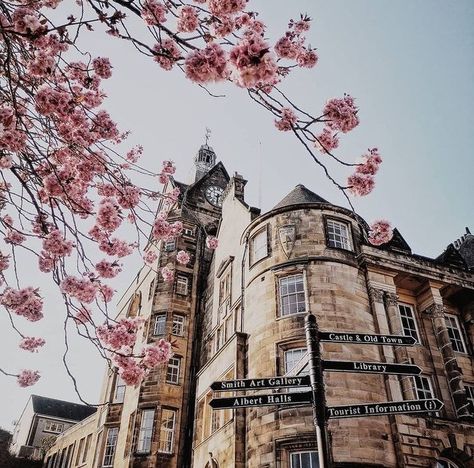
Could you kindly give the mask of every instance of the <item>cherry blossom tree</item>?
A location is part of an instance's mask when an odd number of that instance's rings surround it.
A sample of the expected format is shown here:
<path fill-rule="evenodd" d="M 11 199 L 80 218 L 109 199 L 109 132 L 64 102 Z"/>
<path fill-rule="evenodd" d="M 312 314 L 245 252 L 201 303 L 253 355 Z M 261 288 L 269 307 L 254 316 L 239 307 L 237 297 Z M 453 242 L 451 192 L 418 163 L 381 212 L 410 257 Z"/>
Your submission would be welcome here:
<path fill-rule="evenodd" d="M 178 238 L 183 228 L 181 222 L 169 220 L 169 212 L 179 201 L 179 189 L 163 196 L 156 183 L 166 184 L 175 171 L 172 161 L 165 161 L 159 173 L 139 165 L 142 147 L 127 148 L 127 134 L 119 130 L 113 118 L 103 107 L 105 99 L 101 86 L 113 73 L 109 59 L 81 49 L 81 36 L 94 29 L 104 29 L 111 40 L 123 40 L 165 71 L 181 72 L 191 81 L 213 95 L 207 86 L 216 82 L 226 82 L 243 90 L 254 102 L 268 111 L 279 131 L 292 133 L 315 162 L 344 194 L 351 205 L 350 196 L 364 196 L 371 192 L 382 159 L 377 149 L 370 149 L 359 161 L 351 162 L 335 154 L 341 137 L 359 125 L 358 111 L 354 98 L 348 95 L 328 100 L 323 109 L 316 113 L 305 110 L 286 95 L 282 87 L 285 78 L 299 68 L 313 68 L 318 62 L 318 54 L 305 40 L 312 21 L 305 14 L 290 22 L 280 38 L 267 38 L 265 21 L 243 0 L 196 0 L 186 3 L 180 0 L 78 0 L 74 3 L 57 0 L 14 0 L 0 3 L 0 232 L 3 238 L 0 254 L 0 300 L 20 341 L 19 348 L 36 353 L 45 343 L 43 338 L 25 336 L 21 331 L 21 319 L 36 322 L 43 317 L 43 298 L 16 261 L 18 249 L 22 249 L 32 257 L 40 272 L 50 275 L 62 293 L 66 319 L 74 322 L 78 334 L 88 339 L 103 357 L 117 368 L 126 384 L 137 385 L 155 366 L 168 360 L 172 352 L 170 343 L 163 340 L 137 350 L 135 345 L 140 319 L 113 319 L 106 308 L 115 293 L 107 281 L 121 273 L 120 260 L 138 250 L 146 263 L 152 265 L 156 259 L 155 250 L 146 248 L 153 242 Z M 20 386 L 32 386 L 41 376 L 37 370 L 0 370 L 3 374 L 16 377 Z M 377 246 L 391 238 L 389 223 L 382 220 L 373 226 L 369 239 Z M 352 170 L 345 183 L 337 180 L 329 170 L 328 160 Z M 121 238 L 120 229 L 127 221 L 136 228 L 136 239 Z M 174 265 L 167 265 L 160 270 L 164 281 L 173 282 Z M 188 252 L 180 251 L 175 258 L 178 263 L 187 264 L 190 258 Z M 135 184 L 137 174 L 150 177 L 149 187 Z M 206 243 L 208 249 L 217 248 L 217 239 L 208 236 Z M 163 207 L 156 216 L 158 201 Z"/>

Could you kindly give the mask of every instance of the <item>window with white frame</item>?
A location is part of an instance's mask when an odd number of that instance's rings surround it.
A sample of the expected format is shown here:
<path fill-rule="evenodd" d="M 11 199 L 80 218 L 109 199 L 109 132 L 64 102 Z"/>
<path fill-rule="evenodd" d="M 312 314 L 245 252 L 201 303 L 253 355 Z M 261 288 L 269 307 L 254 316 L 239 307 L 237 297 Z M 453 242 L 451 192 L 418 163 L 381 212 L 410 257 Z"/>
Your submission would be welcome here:
<path fill-rule="evenodd" d="M 295 348 L 293 349 L 289 349 L 284 352 L 284 370 L 285 374 L 290 374 L 295 368 L 305 354 L 306 354 L 307 350 L 306 348 Z"/>
<path fill-rule="evenodd" d="M 219 285 L 219 305 L 221 305 L 226 299 L 230 297 L 231 289 L 231 269 L 229 268 L 220 280 Z"/>
<path fill-rule="evenodd" d="M 319 468 L 319 464 L 318 455 L 316 451 L 302 451 L 300 452 L 296 452 L 290 453 L 290 468 Z"/>
<path fill-rule="evenodd" d="M 140 427 L 138 438 L 137 449 L 137 453 L 146 453 L 150 452 L 153 433 L 153 429 L 155 409 L 151 408 L 152 409 L 145 409 L 142 411 Z"/>
<path fill-rule="evenodd" d="M 157 336 L 163 335 L 165 334 L 166 326 L 166 314 L 157 314 L 155 318 L 154 329 L 153 334 Z"/>
<path fill-rule="evenodd" d="M 431 379 L 426 376 L 413 376 L 414 388 L 415 399 L 429 399 L 434 398 L 434 395 L 432 387 Z"/>
<path fill-rule="evenodd" d="M 470 404 L 470 406 L 469 410 L 471 414 L 474 414 L 474 386 L 472 385 L 465 385 L 466 395 L 467 399 Z"/>
<path fill-rule="evenodd" d="M 190 237 L 193 237 L 194 235 L 194 230 L 190 228 L 186 228 L 186 226 L 183 230 L 183 235 Z"/>
<path fill-rule="evenodd" d="M 59 433 L 63 432 L 64 428 L 64 423 L 62 423 L 54 421 L 45 421 L 44 431 L 55 433 Z"/>
<path fill-rule="evenodd" d="M 162 411 L 160 431 L 159 446 L 159 451 L 165 453 L 173 453 L 174 433 L 175 429 L 176 411 L 164 408 Z"/>
<path fill-rule="evenodd" d="M 176 243 L 175 239 L 171 239 L 164 242 L 164 249 L 166 252 L 170 252 L 175 250 L 176 247 Z"/>
<path fill-rule="evenodd" d="M 103 468 L 110 467 L 114 467 L 114 457 L 118 434 L 118 427 L 108 427 L 106 442 L 104 450 L 104 456 L 102 466 Z"/>
<path fill-rule="evenodd" d="M 280 278 L 279 283 L 280 307 L 280 315 L 283 316 L 304 312 L 306 311 L 306 306 L 303 276 L 301 273 L 296 275 Z"/>
<path fill-rule="evenodd" d="M 115 403 L 123 403 L 126 388 L 126 384 L 125 383 L 119 374 L 116 374 L 115 381 L 113 398 L 112 402 Z"/>
<path fill-rule="evenodd" d="M 327 226 L 327 232 L 328 246 L 348 250 L 352 250 L 352 243 L 350 237 L 350 231 L 349 224 L 345 222 L 338 221 L 331 219 L 327 219 L 326 228 Z"/>
<path fill-rule="evenodd" d="M 181 275 L 177 275 L 176 286 L 176 293 L 182 295 L 187 295 L 188 293 L 188 278 L 185 276 Z"/>
<path fill-rule="evenodd" d="M 405 336 L 410 336 L 414 338 L 418 342 L 420 342 L 418 330 L 414 310 L 412 306 L 407 304 L 400 304 L 398 305 L 402 329 L 402 331 Z"/>
<path fill-rule="evenodd" d="M 183 336 L 184 334 L 185 318 L 183 315 L 177 314 L 173 314 L 172 330 L 172 334 L 178 336 Z"/>
<path fill-rule="evenodd" d="M 466 348 L 459 321 L 458 317 L 454 315 L 449 314 L 445 314 L 445 318 L 447 329 L 451 342 L 454 351 L 464 353 L 466 353 Z"/>
<path fill-rule="evenodd" d="M 92 438 L 92 434 L 89 434 L 87 437 L 83 453 L 82 458 L 82 463 L 85 463 L 87 459 L 88 454 L 90 447 Z"/>
<path fill-rule="evenodd" d="M 166 377 L 166 381 L 167 383 L 178 384 L 179 382 L 181 358 L 177 357 L 171 357 L 168 362 Z"/>
<path fill-rule="evenodd" d="M 78 450 L 76 455 L 76 459 L 75 464 L 78 465 L 81 463 L 81 455 L 82 455 L 85 442 L 85 437 L 83 438 L 81 438 L 79 443 Z"/>
<path fill-rule="evenodd" d="M 267 229 L 266 227 L 260 231 L 254 236 L 250 239 L 250 263 L 253 264 L 262 259 L 268 256 L 268 240 Z"/>

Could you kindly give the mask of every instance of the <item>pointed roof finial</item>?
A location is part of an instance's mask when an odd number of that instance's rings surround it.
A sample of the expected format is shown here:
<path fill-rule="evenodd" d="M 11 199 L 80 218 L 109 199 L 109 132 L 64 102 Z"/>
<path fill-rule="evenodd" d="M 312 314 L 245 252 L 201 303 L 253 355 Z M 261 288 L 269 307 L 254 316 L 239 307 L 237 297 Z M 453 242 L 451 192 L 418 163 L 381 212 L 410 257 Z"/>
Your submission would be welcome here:
<path fill-rule="evenodd" d="M 209 140 L 211 136 L 212 131 L 211 130 L 209 127 L 206 127 L 205 138 L 205 144 L 208 145 Z"/>

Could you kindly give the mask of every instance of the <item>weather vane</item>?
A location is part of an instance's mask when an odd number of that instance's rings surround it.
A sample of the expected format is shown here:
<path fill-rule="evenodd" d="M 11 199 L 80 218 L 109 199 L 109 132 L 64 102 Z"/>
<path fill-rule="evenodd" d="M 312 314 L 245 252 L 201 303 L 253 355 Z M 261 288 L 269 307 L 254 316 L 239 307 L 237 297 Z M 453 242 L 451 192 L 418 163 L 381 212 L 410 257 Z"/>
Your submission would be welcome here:
<path fill-rule="evenodd" d="M 205 135 L 206 145 L 208 144 L 211 134 L 211 129 L 207 127 L 206 126 L 206 131 Z"/>

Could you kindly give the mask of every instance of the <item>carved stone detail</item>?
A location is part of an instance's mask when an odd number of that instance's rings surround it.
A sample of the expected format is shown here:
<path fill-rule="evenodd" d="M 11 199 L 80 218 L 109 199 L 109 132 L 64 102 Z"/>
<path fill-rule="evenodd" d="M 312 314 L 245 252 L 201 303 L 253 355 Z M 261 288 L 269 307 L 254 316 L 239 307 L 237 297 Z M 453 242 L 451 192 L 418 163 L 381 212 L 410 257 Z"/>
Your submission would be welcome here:
<path fill-rule="evenodd" d="M 388 292 L 385 292 L 384 297 L 385 304 L 388 306 L 398 306 L 398 298 L 397 294 Z"/>
<path fill-rule="evenodd" d="M 431 305 L 423 311 L 424 314 L 432 316 L 432 318 L 437 318 L 444 317 L 445 309 L 445 307 L 441 304 L 436 304 L 436 303 Z"/>
<path fill-rule="evenodd" d="M 369 295 L 372 301 L 375 302 L 383 302 L 384 295 L 385 291 L 380 289 L 375 288 L 371 286 L 369 288 Z"/>

